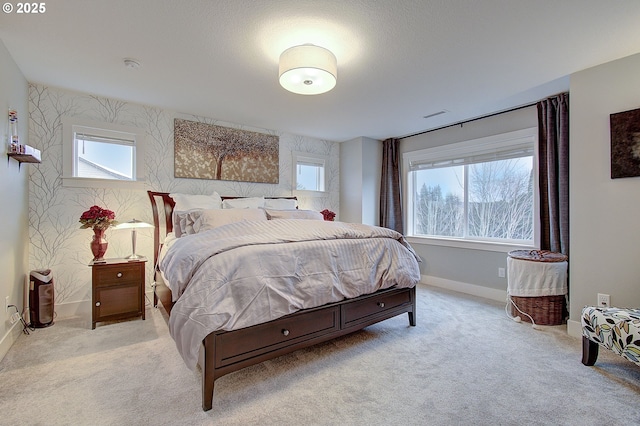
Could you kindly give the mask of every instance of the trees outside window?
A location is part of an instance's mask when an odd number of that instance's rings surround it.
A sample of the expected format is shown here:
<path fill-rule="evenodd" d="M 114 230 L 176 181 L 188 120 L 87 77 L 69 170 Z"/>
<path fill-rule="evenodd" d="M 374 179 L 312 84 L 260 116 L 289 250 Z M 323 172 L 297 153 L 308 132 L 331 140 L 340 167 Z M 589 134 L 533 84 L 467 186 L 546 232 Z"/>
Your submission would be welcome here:
<path fill-rule="evenodd" d="M 409 190 L 407 206 L 408 210 L 409 236 L 461 239 L 484 241 L 533 244 L 535 236 L 535 201 L 536 195 L 533 135 L 525 140 L 517 136 L 512 143 L 501 138 L 499 144 L 488 140 L 483 144 L 458 145 L 444 152 L 438 149 L 405 154 L 405 164 L 409 170 L 407 177 Z"/>

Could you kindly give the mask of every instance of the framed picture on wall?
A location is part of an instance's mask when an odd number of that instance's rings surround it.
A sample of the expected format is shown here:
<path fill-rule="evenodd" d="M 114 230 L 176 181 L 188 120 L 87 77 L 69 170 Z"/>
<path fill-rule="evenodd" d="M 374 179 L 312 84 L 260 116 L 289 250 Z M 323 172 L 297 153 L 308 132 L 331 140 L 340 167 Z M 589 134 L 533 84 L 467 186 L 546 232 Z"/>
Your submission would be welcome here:
<path fill-rule="evenodd" d="M 611 179 L 619 178 L 640 176 L 640 109 L 636 109 L 628 111 L 616 113 L 610 115 L 611 153 Z"/>
<path fill-rule="evenodd" d="M 174 123 L 174 177 L 179 178 L 188 178 L 267 183 L 279 184 L 279 139 L 277 135 L 261 133 L 175 118 Z"/>

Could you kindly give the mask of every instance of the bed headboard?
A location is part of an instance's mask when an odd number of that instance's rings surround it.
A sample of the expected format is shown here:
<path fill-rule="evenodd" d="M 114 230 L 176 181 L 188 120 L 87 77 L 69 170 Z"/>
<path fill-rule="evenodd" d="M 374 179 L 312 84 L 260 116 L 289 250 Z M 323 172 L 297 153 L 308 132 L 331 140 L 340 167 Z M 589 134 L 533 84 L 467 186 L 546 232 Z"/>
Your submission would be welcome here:
<path fill-rule="evenodd" d="M 159 252 L 162 242 L 168 233 L 173 232 L 173 224 L 172 215 L 175 205 L 175 201 L 170 197 L 170 193 L 164 192 L 147 191 L 151 203 L 152 209 L 154 229 L 154 265 L 156 265 Z M 266 196 L 265 199 L 292 199 L 297 200 L 297 196 L 290 196 L 272 197 Z M 237 196 L 221 196 L 222 200 L 231 199 L 246 198 Z"/>

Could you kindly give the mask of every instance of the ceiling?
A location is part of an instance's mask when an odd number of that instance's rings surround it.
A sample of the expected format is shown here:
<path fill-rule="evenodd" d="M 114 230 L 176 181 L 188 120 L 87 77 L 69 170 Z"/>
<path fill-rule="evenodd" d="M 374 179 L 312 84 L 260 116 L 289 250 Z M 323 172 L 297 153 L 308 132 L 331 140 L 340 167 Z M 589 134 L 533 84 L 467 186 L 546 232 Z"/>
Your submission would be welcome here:
<path fill-rule="evenodd" d="M 144 104 L 233 123 L 337 141 L 363 136 L 379 139 L 404 136 L 520 106 L 569 89 L 569 74 L 640 51 L 640 1 L 564 0 L 140 0 L 59 0 L 46 2 L 46 12 L 39 14 L 0 13 L 0 37 L 28 81 Z M 308 42 L 332 50 L 338 61 L 338 83 L 331 92 L 315 96 L 296 95 L 281 88 L 278 82 L 278 57 L 286 48 Z M 142 64 L 138 70 L 124 67 L 123 58 L 134 58 Z M 423 117 L 446 109 L 446 113 L 424 119 Z"/>

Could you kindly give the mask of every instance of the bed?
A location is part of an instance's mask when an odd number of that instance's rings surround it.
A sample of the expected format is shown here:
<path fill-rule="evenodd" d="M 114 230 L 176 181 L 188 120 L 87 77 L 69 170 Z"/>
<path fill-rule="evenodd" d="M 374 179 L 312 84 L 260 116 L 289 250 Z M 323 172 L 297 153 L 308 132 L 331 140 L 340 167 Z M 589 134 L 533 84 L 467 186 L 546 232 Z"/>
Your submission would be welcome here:
<path fill-rule="evenodd" d="M 202 377 L 202 406 L 205 411 L 211 410 L 215 379 L 234 371 L 347 334 L 407 312 L 410 326 L 416 326 L 415 286 L 420 278 L 418 258 L 400 234 L 381 228 L 312 219 L 313 212 L 291 209 L 290 204 L 296 197 L 262 197 L 272 208 L 262 207 L 258 212 L 242 197 L 220 197 L 223 203 L 229 203 L 230 209 L 196 209 L 195 219 L 178 207 L 170 193 L 149 191 L 154 223 L 154 306 L 161 304 L 169 316 L 170 333 L 188 367 L 200 366 Z M 220 218 L 234 214 L 250 217 L 263 211 L 267 219 L 226 221 Z M 366 261 L 367 271 L 360 265 Z"/>

